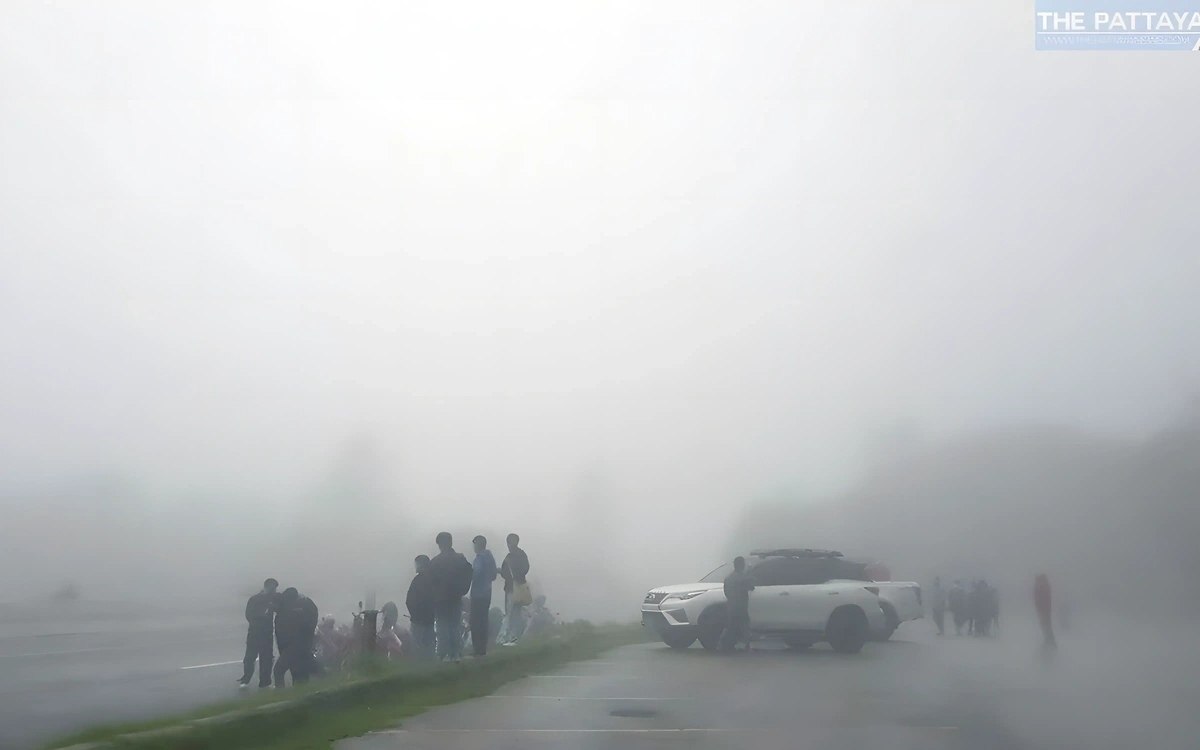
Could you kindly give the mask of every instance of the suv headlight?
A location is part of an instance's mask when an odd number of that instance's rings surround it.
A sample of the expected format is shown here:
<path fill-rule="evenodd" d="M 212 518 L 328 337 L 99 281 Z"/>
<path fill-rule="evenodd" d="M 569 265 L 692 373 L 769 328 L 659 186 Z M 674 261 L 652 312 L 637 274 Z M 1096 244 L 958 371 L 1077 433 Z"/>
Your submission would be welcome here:
<path fill-rule="evenodd" d="M 708 592 L 706 590 L 695 591 L 669 594 L 665 597 L 664 601 L 673 600 L 686 601 Z"/>

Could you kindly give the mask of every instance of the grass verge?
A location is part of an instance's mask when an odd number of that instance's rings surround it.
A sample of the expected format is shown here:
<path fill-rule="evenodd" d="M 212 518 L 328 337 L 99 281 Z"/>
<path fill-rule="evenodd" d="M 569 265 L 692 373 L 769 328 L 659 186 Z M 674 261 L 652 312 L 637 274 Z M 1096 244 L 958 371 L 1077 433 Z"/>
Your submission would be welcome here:
<path fill-rule="evenodd" d="M 605 650 L 645 640 L 641 627 L 594 627 L 584 622 L 559 627 L 551 636 L 510 648 L 497 649 L 484 659 L 455 665 L 369 664 L 346 676 L 334 676 L 286 691 L 271 691 L 231 703 L 215 704 L 185 715 L 148 722 L 94 728 L 56 741 L 48 747 L 86 746 L 116 750 L 206 750 L 251 748 L 273 750 L 325 750 L 338 740 L 393 726 L 401 720 L 432 707 L 488 694 L 509 681 L 574 660 L 593 658 Z"/>

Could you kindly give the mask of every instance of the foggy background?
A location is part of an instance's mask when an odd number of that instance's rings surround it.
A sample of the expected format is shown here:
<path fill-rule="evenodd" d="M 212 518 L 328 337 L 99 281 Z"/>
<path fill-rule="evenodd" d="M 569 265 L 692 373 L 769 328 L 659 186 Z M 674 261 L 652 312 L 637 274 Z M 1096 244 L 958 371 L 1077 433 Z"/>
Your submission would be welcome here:
<path fill-rule="evenodd" d="M 990 577 L 1007 601 L 1027 598 L 1034 572 L 1046 571 L 1073 596 L 1134 605 L 1166 591 L 1174 608 L 1195 607 L 1200 368 L 1200 255 L 1195 242 L 1198 79 L 1187 55 L 1032 54 L 1032 5 L 693 1 L 553 3 L 4 2 L 0 16 L 0 603 L 37 602 L 71 581 L 86 599 L 239 609 L 267 575 L 342 613 L 370 587 L 399 601 L 416 556 L 445 528 L 465 553 L 474 534 L 522 533 L 537 584 L 563 616 L 631 620 L 647 587 L 696 579 L 734 552 L 771 542 L 830 547 L 885 560 L 899 579 Z"/>

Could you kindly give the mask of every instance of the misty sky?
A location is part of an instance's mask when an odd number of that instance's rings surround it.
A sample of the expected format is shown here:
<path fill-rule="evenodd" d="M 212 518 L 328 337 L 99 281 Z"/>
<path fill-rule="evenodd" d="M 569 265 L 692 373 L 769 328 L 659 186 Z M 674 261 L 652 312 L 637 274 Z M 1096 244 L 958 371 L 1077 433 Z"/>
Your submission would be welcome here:
<path fill-rule="evenodd" d="M 112 471 L 158 487 L 237 486 L 285 498 L 314 480 L 347 438 L 372 435 L 409 498 L 453 502 L 524 496 L 547 507 L 584 472 L 604 474 L 622 507 L 672 509 L 696 500 L 733 506 L 780 485 L 825 491 L 851 480 L 875 436 L 900 423 L 932 436 L 992 424 L 1053 421 L 1105 432 L 1146 432 L 1170 417 L 1200 380 L 1200 252 L 1195 237 L 1200 77 L 1187 54 L 1033 53 L 1031 3 L 603 2 L 536 3 L 88 2 L 5 0 L 0 18 L 0 475 L 21 481 Z"/>

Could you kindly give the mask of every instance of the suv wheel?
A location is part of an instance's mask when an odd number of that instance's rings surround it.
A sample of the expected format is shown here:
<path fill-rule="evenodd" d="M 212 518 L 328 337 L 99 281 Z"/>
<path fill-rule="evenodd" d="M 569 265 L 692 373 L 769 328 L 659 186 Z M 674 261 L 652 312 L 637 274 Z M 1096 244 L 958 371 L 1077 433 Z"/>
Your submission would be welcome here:
<path fill-rule="evenodd" d="M 899 626 L 899 619 L 894 607 L 884 601 L 881 605 L 885 620 L 885 626 L 880 630 L 871 634 L 871 639 L 877 641 L 885 641 L 889 640 Z"/>
<path fill-rule="evenodd" d="M 698 619 L 698 637 L 703 648 L 710 651 L 718 650 L 727 619 L 726 614 L 726 607 L 722 605 L 714 605 L 703 611 Z"/>
<path fill-rule="evenodd" d="M 828 622 L 826 630 L 827 640 L 835 652 L 846 654 L 852 654 L 860 652 L 867 638 L 868 624 L 864 613 L 858 607 L 848 606 L 839 608 L 832 613 Z"/>
<path fill-rule="evenodd" d="M 688 649 L 695 641 L 697 636 L 693 633 L 663 633 L 662 638 L 664 643 L 673 649 Z"/>

